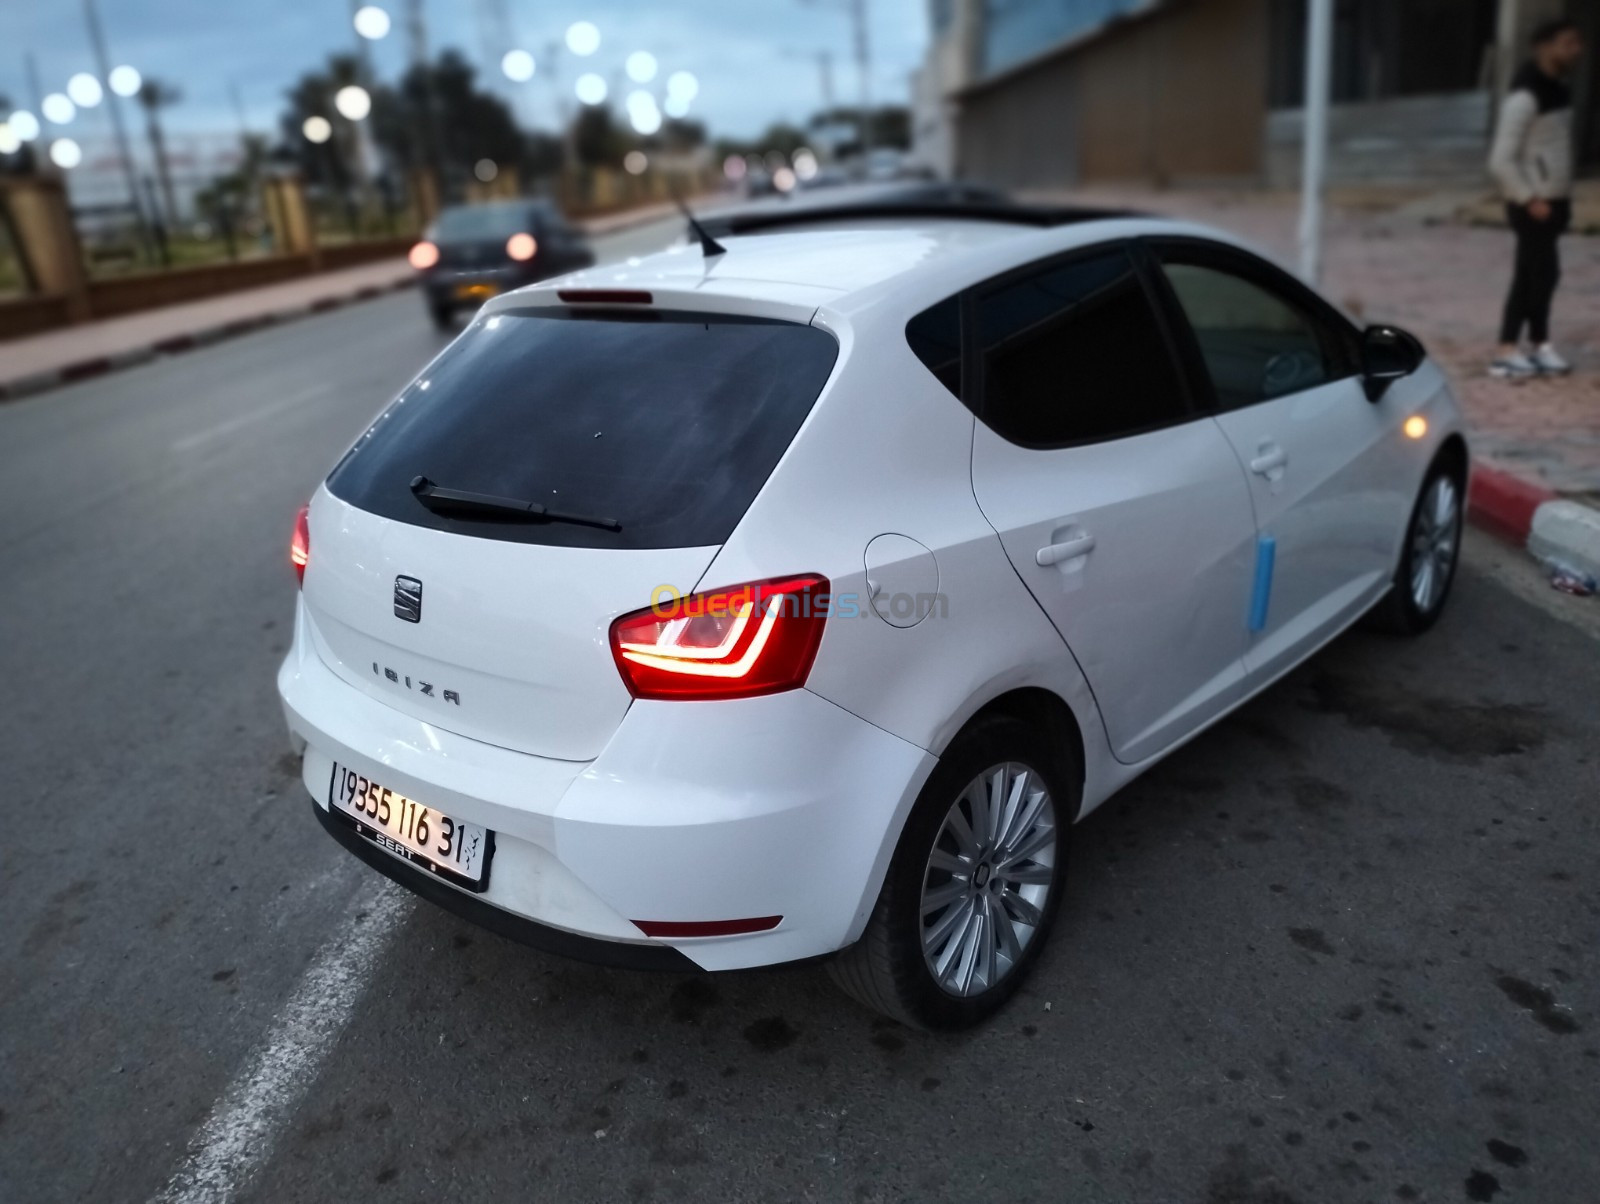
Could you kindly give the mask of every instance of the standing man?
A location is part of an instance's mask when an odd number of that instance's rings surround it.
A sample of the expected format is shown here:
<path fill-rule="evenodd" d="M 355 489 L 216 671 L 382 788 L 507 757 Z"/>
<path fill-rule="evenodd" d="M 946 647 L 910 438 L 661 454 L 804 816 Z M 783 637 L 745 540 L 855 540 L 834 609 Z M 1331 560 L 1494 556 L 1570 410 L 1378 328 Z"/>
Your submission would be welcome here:
<path fill-rule="evenodd" d="M 1549 322 L 1552 299 L 1560 278 L 1559 239 L 1570 223 L 1573 166 L 1571 90 L 1565 81 L 1579 63 L 1584 47 L 1575 21 L 1555 20 L 1540 24 L 1532 36 L 1533 57 L 1517 72 L 1500 112 L 1489 167 L 1505 199 L 1509 222 L 1516 236 L 1515 272 L 1504 312 L 1499 345 L 1489 373 L 1498 378 L 1525 378 L 1540 374 L 1566 374 L 1571 368 L 1550 343 Z M 1522 348 L 1524 328 L 1532 353 Z"/>

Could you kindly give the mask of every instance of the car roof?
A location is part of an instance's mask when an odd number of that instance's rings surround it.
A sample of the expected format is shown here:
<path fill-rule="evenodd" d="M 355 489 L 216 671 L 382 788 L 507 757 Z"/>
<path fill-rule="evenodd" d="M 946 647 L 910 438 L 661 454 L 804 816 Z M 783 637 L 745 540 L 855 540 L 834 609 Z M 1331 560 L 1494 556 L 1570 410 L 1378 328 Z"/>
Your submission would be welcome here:
<path fill-rule="evenodd" d="M 505 295 L 489 304 L 496 309 L 523 303 L 555 304 L 557 292 L 570 300 L 622 290 L 650 291 L 659 306 L 784 313 L 789 317 L 823 306 L 842 313 L 895 300 L 910 315 L 964 288 L 1040 258 L 1105 241 L 1163 233 L 1206 238 L 1236 246 L 1244 246 L 1228 234 L 1191 224 L 1141 217 L 1110 217 L 1042 227 L 1004 221 L 941 217 L 907 218 L 874 216 L 835 219 L 822 224 L 719 237 L 724 253 L 707 257 L 698 243 L 686 242 L 651 255 L 589 269 Z"/>

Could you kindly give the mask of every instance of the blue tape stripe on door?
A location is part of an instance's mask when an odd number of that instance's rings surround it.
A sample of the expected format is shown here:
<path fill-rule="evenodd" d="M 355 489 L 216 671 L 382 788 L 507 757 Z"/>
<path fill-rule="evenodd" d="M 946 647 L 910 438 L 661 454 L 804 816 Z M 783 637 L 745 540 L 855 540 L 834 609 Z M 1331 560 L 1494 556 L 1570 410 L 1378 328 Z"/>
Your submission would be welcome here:
<path fill-rule="evenodd" d="M 1266 627 L 1275 561 L 1276 540 L 1270 536 L 1260 536 L 1258 540 L 1255 576 L 1248 621 L 1248 630 L 1253 633 L 1259 632 Z"/>

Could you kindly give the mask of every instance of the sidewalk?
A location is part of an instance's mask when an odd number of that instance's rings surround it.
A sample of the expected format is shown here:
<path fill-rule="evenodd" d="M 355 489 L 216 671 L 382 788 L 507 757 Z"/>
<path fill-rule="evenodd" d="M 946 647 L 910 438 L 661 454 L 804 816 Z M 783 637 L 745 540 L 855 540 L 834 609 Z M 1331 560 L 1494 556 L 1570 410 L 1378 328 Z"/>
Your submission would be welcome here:
<path fill-rule="evenodd" d="M 189 348 L 410 285 L 413 273 L 403 258 L 312 275 L 275 285 L 255 288 L 0 342 L 0 402 Z"/>
<path fill-rule="evenodd" d="M 265 326 L 411 286 L 414 273 L 402 258 L 304 277 L 284 283 L 219 295 L 200 301 L 164 307 L 21 338 L 0 341 L 0 402 L 32 394 L 61 384 L 140 363 L 158 356 L 200 346 Z M 665 203 L 577 222 L 592 237 L 603 236 L 671 216 L 675 206 Z"/>

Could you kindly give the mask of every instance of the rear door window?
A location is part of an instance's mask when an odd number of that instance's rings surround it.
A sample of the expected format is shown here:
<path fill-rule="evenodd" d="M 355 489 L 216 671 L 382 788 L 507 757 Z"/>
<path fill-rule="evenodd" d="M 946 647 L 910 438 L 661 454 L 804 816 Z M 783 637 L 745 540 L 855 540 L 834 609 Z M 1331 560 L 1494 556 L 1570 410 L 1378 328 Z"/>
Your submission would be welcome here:
<path fill-rule="evenodd" d="M 1139 274 L 1126 248 L 1115 248 L 1048 265 L 1003 283 L 980 295 L 976 309 L 981 377 L 981 418 L 992 429 L 1014 443 L 1045 449 L 1118 438 L 1176 423 L 1191 417 L 1184 386 Z"/>
<path fill-rule="evenodd" d="M 328 477 L 329 491 L 355 507 L 409 524 L 507 541 L 574 547 L 651 548 L 703 546 L 724 543 L 798 431 L 833 369 L 838 343 L 816 327 L 776 321 L 653 311 L 635 317 L 575 315 L 563 310 L 511 309 L 480 318 L 384 411 Z M 409 483 L 419 475 L 444 488 L 540 503 L 552 510 L 615 519 L 621 532 L 555 522 L 513 522 L 435 514 L 412 496 Z"/>

